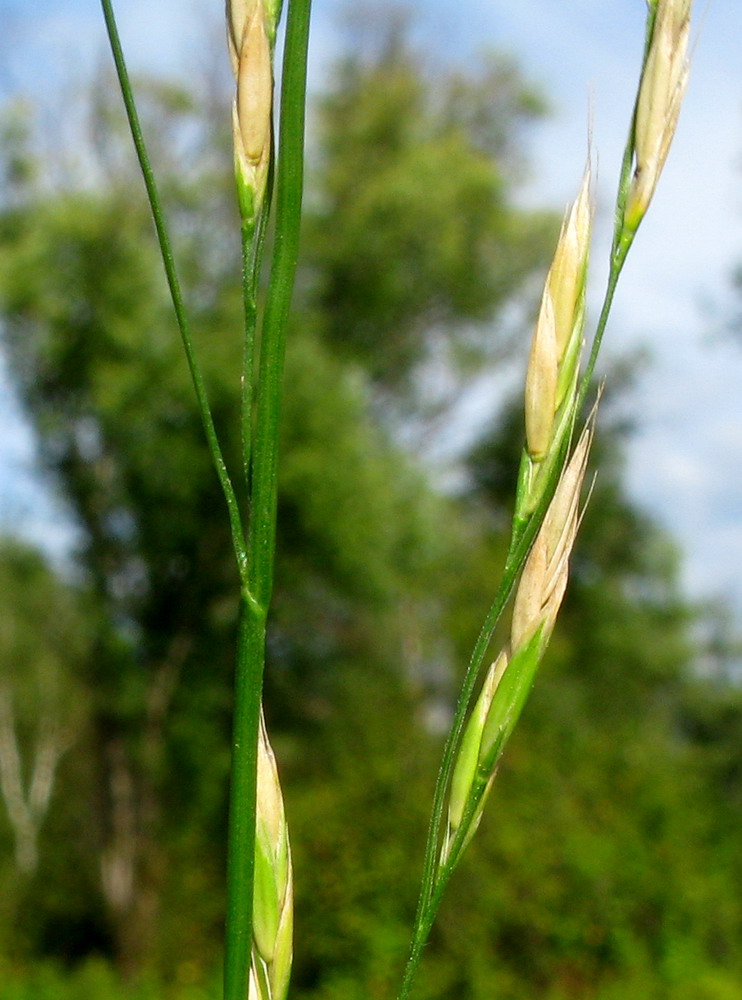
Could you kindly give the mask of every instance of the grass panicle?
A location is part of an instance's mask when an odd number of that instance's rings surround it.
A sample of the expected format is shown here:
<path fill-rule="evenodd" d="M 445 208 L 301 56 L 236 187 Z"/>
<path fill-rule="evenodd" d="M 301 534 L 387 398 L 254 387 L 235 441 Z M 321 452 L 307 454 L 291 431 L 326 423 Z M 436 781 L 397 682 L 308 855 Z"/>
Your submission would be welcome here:
<path fill-rule="evenodd" d="M 674 135 L 688 74 L 687 53 L 691 0 L 649 0 L 642 70 L 628 138 L 621 165 L 607 285 L 585 369 L 579 372 L 585 314 L 585 289 L 591 225 L 590 170 L 586 169 L 579 195 L 566 216 L 543 295 L 527 368 L 525 398 L 525 445 L 518 475 L 511 539 L 502 580 L 474 648 L 442 755 L 427 838 L 419 900 L 399 1000 L 408 998 L 448 880 L 478 824 L 500 755 L 521 711 L 556 618 L 566 588 L 570 555 L 579 523 L 579 494 L 593 432 L 594 413 L 590 416 L 570 459 L 570 441 L 588 395 L 619 278 L 638 226 L 649 205 Z M 490 667 L 472 711 L 477 679 L 484 666 L 494 630 L 514 589 L 516 593 L 509 644 Z"/>

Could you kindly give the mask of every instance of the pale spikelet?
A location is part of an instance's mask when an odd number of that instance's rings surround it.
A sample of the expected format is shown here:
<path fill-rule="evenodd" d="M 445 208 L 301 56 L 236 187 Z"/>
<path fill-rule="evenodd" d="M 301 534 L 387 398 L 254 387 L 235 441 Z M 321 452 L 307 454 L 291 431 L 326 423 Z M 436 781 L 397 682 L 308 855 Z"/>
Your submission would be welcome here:
<path fill-rule="evenodd" d="M 526 376 L 525 391 L 525 412 L 526 444 L 531 457 L 538 462 L 544 457 L 549 447 L 556 406 L 558 371 L 558 355 L 552 298 L 547 288 L 543 296 L 539 315 L 531 346 Z"/>
<path fill-rule="evenodd" d="M 509 662 L 507 651 L 503 650 L 490 667 L 479 697 L 465 728 L 459 750 L 451 784 L 448 821 L 449 839 L 453 837 L 461 824 L 467 801 L 471 793 L 479 760 L 482 735 L 485 723 L 497 688 Z"/>
<path fill-rule="evenodd" d="M 253 911 L 253 968 L 251 976 L 251 989 L 256 991 L 255 1000 L 284 1000 L 287 993 L 292 954 L 293 895 L 291 862 L 287 827 L 275 759 L 267 737 L 264 721 L 261 712 L 258 746 L 254 904 Z"/>
<path fill-rule="evenodd" d="M 257 216 L 264 197 L 271 147 L 271 126 L 273 89 L 271 23 L 265 0 L 230 0 L 227 10 L 229 51 L 236 80 L 236 96 L 233 107 L 233 131 L 236 166 L 240 203 L 244 220 L 251 224 Z M 276 12 L 274 3 L 270 9 Z"/>
<path fill-rule="evenodd" d="M 270 136 L 272 85 L 271 53 L 262 11 L 258 6 L 249 20 L 243 37 L 239 60 L 237 80 L 237 109 L 244 156 L 251 165 L 258 165 L 265 155 Z"/>
<path fill-rule="evenodd" d="M 667 157 L 676 130 L 680 109 L 688 80 L 688 48 L 691 0 L 657 0 L 654 26 L 649 50 L 643 70 L 637 102 L 634 131 L 635 171 L 628 193 L 624 214 L 625 225 L 631 230 L 636 230 L 649 205 Z"/>
<path fill-rule="evenodd" d="M 578 196 L 565 215 L 552 264 L 547 279 L 531 347 L 526 375 L 525 398 L 526 449 L 532 462 L 541 463 L 557 444 L 558 431 L 557 412 L 565 401 L 569 407 L 573 397 L 581 343 L 584 312 L 584 294 L 592 218 L 590 186 L 591 174 L 587 165 Z"/>
<path fill-rule="evenodd" d="M 515 597 L 511 628 L 511 650 L 516 651 L 531 638 L 542 625 L 544 640 L 548 640 L 566 588 L 569 558 L 579 523 L 579 501 L 592 435 L 592 425 L 588 424 L 583 431 L 570 460 L 562 473 L 553 497 L 524 567 Z"/>
<path fill-rule="evenodd" d="M 229 52 L 234 74 L 237 75 L 239 53 L 241 49 L 246 27 L 256 8 L 262 8 L 267 33 L 272 49 L 274 44 L 277 26 L 280 19 L 283 0 L 227 0 L 226 7 Z"/>
<path fill-rule="evenodd" d="M 511 646 L 516 648 L 525 643 L 533 634 L 540 623 L 542 616 L 545 580 L 547 571 L 547 547 L 542 529 L 537 535 L 525 564 L 516 593 L 511 624 Z"/>
<path fill-rule="evenodd" d="M 226 11 L 227 19 L 228 47 L 234 75 L 237 76 L 238 68 L 239 53 L 242 47 L 242 41 L 247 23 L 258 4 L 258 0 L 227 0 L 227 7 Z"/>
<path fill-rule="evenodd" d="M 585 276 L 589 250 L 592 219 L 592 206 L 590 193 L 591 173 L 589 163 L 585 170 L 579 194 L 564 219 L 557 247 L 547 281 L 547 287 L 552 300 L 558 353 L 561 360 L 572 337 L 581 299 L 584 292 Z"/>
<path fill-rule="evenodd" d="M 570 461 L 562 474 L 542 527 L 546 541 L 547 555 L 547 567 L 544 579 L 544 592 L 545 596 L 543 608 L 544 634 L 547 638 L 551 633 L 566 590 L 570 557 L 580 523 L 580 496 L 593 435 L 593 424 L 589 421 L 581 435 Z"/>
<path fill-rule="evenodd" d="M 590 420 L 583 430 L 568 463 L 563 471 L 544 519 L 542 530 L 547 544 L 547 560 L 549 567 L 553 567 L 555 560 L 559 559 L 564 553 L 569 554 L 578 517 L 580 490 L 584 479 L 593 432 L 593 425 Z"/>
<path fill-rule="evenodd" d="M 592 439 L 594 411 L 563 471 L 527 559 L 516 591 L 509 644 L 490 667 L 479 697 L 465 727 L 458 751 L 449 794 L 448 822 L 439 861 L 442 866 L 450 861 L 455 846 L 456 858 L 477 830 L 495 774 L 499 758 L 521 711 L 540 661 L 549 639 L 567 586 L 569 562 L 580 520 L 580 495 Z M 472 814 L 464 825 L 467 809 Z"/>

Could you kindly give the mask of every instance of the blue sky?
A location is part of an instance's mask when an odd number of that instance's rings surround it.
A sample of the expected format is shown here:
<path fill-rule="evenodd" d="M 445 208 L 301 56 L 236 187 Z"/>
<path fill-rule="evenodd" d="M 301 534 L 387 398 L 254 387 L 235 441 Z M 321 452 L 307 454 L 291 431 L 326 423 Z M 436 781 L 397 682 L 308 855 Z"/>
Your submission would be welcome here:
<path fill-rule="evenodd" d="M 742 611 L 742 349 L 722 332 L 730 305 L 729 278 L 735 263 L 742 260 L 742 5 L 735 0 L 696 1 L 693 61 L 689 90 L 675 144 L 654 203 L 625 271 L 606 345 L 617 352 L 644 344 L 652 357 L 632 399 L 640 429 L 629 451 L 628 477 L 633 496 L 660 518 L 684 546 L 684 580 L 693 596 L 728 595 Z M 644 20 L 645 0 L 469 0 L 429 0 L 415 4 L 421 43 L 443 41 L 451 53 L 471 53 L 486 45 L 509 51 L 550 97 L 554 116 L 532 137 L 533 171 L 522 197 L 531 204 L 564 205 L 577 189 L 585 154 L 588 116 L 592 119 L 593 147 L 597 157 L 599 215 L 592 276 L 593 302 L 597 302 L 603 277 L 608 215 L 636 82 Z M 83 75 L 103 57 L 104 44 L 98 0 L 0 0 L 0 93 L 30 88 L 41 102 L 61 72 Z M 134 64 L 183 72 L 196 57 L 205 32 L 218 32 L 223 0 L 118 0 L 122 36 Z M 32 442 L 6 401 L 0 404 L 0 419 L 5 425 L 0 447 L 0 517 L 22 520 L 32 534 L 63 540 L 59 520 L 31 489 Z M 316 86 L 340 43 L 336 0 L 315 0 L 312 77 Z"/>

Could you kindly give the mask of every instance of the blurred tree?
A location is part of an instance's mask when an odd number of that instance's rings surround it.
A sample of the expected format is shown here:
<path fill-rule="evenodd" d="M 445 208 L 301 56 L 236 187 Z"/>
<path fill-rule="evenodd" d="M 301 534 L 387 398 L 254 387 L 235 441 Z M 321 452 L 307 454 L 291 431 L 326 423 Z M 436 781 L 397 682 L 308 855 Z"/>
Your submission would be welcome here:
<path fill-rule="evenodd" d="M 167 853 L 199 850 L 221 834 L 235 582 L 220 497 L 206 455 L 144 208 L 132 191 L 132 161 L 111 89 L 98 86 L 88 125 L 96 144 L 53 158 L 55 191 L 20 127 L 10 129 L 5 170 L 10 196 L 0 223 L 0 281 L 7 350 L 29 415 L 37 429 L 43 461 L 65 496 L 80 533 L 78 560 L 102 616 L 83 674 L 93 697 L 94 756 L 99 768 L 99 861 L 103 888 L 121 967 L 132 970 L 156 945 L 163 893 L 173 892 Z M 333 693 L 332 680 L 352 663 L 400 664 L 419 673 L 434 640 L 406 641 L 400 599 L 411 614 L 448 545 L 442 526 L 445 507 L 384 432 L 372 427 L 372 376 L 397 370 L 399 359 L 381 360 L 398 342 L 391 336 L 374 363 L 358 337 L 344 345 L 335 333 L 352 312 L 382 335 L 399 319 L 401 338 L 418 344 L 405 362 L 408 370 L 424 353 L 425 338 L 443 323 L 459 326 L 494 317 L 506 294 L 489 258 L 499 244 L 517 251 L 518 284 L 543 256 L 543 222 L 512 208 L 504 170 L 505 139 L 538 105 L 509 65 L 470 80 L 453 71 L 441 85 L 441 104 L 423 98 L 423 72 L 402 40 L 392 59 L 386 50 L 375 67 L 346 61 L 329 90 L 308 223 L 306 267 L 300 282 L 303 319 L 291 349 L 282 477 L 280 576 L 270 647 L 276 667 L 274 712 L 296 725 Z M 216 417 L 233 470 L 238 468 L 237 424 L 239 343 L 222 331 L 240 329 L 230 184 L 206 148 L 201 106 L 188 91 L 147 82 L 142 88 L 144 117 L 163 175 Z M 319 289 L 338 286 L 322 235 L 329 225 L 343 241 L 342 254 L 382 272 L 407 268 L 401 234 L 427 229 L 409 262 L 426 280 L 413 292 L 393 278 L 381 313 L 373 311 L 361 286 L 345 286 L 343 301 L 334 303 Z M 388 164 L 395 184 L 377 186 L 382 165 L 357 173 L 354 164 L 376 121 L 387 119 L 400 139 L 422 126 L 430 152 L 441 141 L 463 170 L 421 175 L 410 138 Z M 328 221 L 325 206 L 344 201 L 335 179 L 351 172 L 355 198 L 368 197 L 395 224 L 381 231 L 369 216 L 356 225 L 346 214 Z M 463 267 L 455 248 L 466 246 L 465 226 L 481 216 L 475 250 Z M 443 218 L 450 220 L 449 247 L 432 236 Z M 207 928 L 218 919 L 219 905 L 205 906 Z M 502 96 L 486 111 L 485 87 Z M 396 102 L 398 87 L 409 90 L 412 101 Z M 482 286 L 475 305 L 466 290 Z M 220 861 L 207 867 L 218 881 Z"/>
<path fill-rule="evenodd" d="M 423 362 L 432 358 L 464 371 L 501 354 L 506 345 L 493 324 L 507 304 L 516 300 L 534 269 L 544 263 L 555 220 L 551 213 L 529 212 L 515 206 L 514 195 L 523 172 L 523 136 L 527 126 L 544 115 L 544 102 L 509 60 L 491 55 L 466 71 L 446 68 L 435 57 L 429 66 L 413 51 L 398 19 L 390 18 L 385 29 L 370 31 L 367 22 L 318 107 L 317 147 L 304 257 L 308 270 L 308 301 L 320 314 L 328 338 L 345 357 L 361 363 L 377 384 L 396 393 L 410 390 Z"/>
<path fill-rule="evenodd" d="M 230 603 L 233 583 L 228 541 L 218 515 L 221 499 L 214 485 L 177 342 L 146 211 L 131 195 L 132 171 L 117 174 L 114 155 L 103 163 L 109 182 L 102 192 L 76 189 L 48 195 L 44 188 L 18 189 L 2 220 L 2 291 L 7 320 L 7 343 L 25 403 L 37 429 L 43 462 L 64 494 L 80 533 L 77 560 L 99 608 L 99 625 L 82 672 L 93 699 L 93 754 L 99 768 L 98 802 L 88 804 L 99 822 L 99 875 L 122 966 L 132 969 L 155 940 L 159 899 L 167 870 L 163 841 L 163 793 L 174 778 L 168 766 L 168 719 L 184 666 L 191 657 L 208 657 L 221 683 L 226 683 L 231 618 L 221 607 Z M 192 128 L 197 119 L 188 100 L 154 90 L 164 122 L 159 134 Z M 213 299 L 210 274 L 193 291 L 213 330 L 230 308 L 230 288 Z M 209 372 L 230 370 L 223 339 L 215 340 L 206 362 Z M 180 225 L 184 227 L 193 194 L 185 187 L 173 195 Z M 208 161 L 198 179 L 206 194 L 199 207 L 212 211 Z M 226 708 L 226 686 L 217 702 L 206 700 L 205 709 Z M 225 753 L 215 758 L 218 782 L 225 777 Z M 225 414 L 234 403 L 234 395 L 219 404 Z"/>

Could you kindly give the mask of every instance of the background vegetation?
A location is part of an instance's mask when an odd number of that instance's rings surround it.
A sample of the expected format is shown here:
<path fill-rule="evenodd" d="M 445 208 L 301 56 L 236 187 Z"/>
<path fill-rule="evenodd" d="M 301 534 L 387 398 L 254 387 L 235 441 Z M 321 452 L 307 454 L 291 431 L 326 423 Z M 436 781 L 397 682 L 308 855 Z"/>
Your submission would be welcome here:
<path fill-rule="evenodd" d="M 304 243 L 288 363 L 276 600 L 269 642 L 267 708 L 283 778 L 297 877 L 297 949 L 293 993 L 297 1000 L 354 1000 L 392 997 L 405 956 L 439 745 L 460 672 L 498 576 L 518 448 L 518 405 L 493 399 L 492 418 L 452 471 L 424 461 L 430 439 L 449 430 L 455 403 L 477 373 L 518 353 L 532 294 L 553 246 L 557 216 L 518 207 L 516 180 L 526 168 L 524 135 L 547 107 L 513 64 L 499 56 L 470 68 L 431 72 L 399 31 L 361 36 L 316 107 Z M 63 570 L 12 538 L 0 551 L 0 996 L 4 1000 L 199 1000 L 217 993 L 222 926 L 226 787 L 236 588 L 222 499 L 209 464 L 117 101 L 99 81 L 73 149 L 42 157 L 32 115 L 6 114 L 0 227 L 0 295 L 5 352 L 49 475 L 77 528 L 77 550 Z M 572 585 L 545 667 L 503 766 L 481 832 L 455 881 L 428 951 L 417 992 L 427 1000 L 548 998 L 737 1000 L 742 983 L 741 700 L 722 621 L 688 605 L 679 591 L 673 543 L 628 500 L 622 485 L 623 391 L 631 365 L 614 377 L 599 435 L 597 483 L 575 556 Z M 141 82 L 145 112 L 177 237 L 218 425 L 237 461 L 239 285 L 234 202 L 221 96 L 151 79 Z"/>

